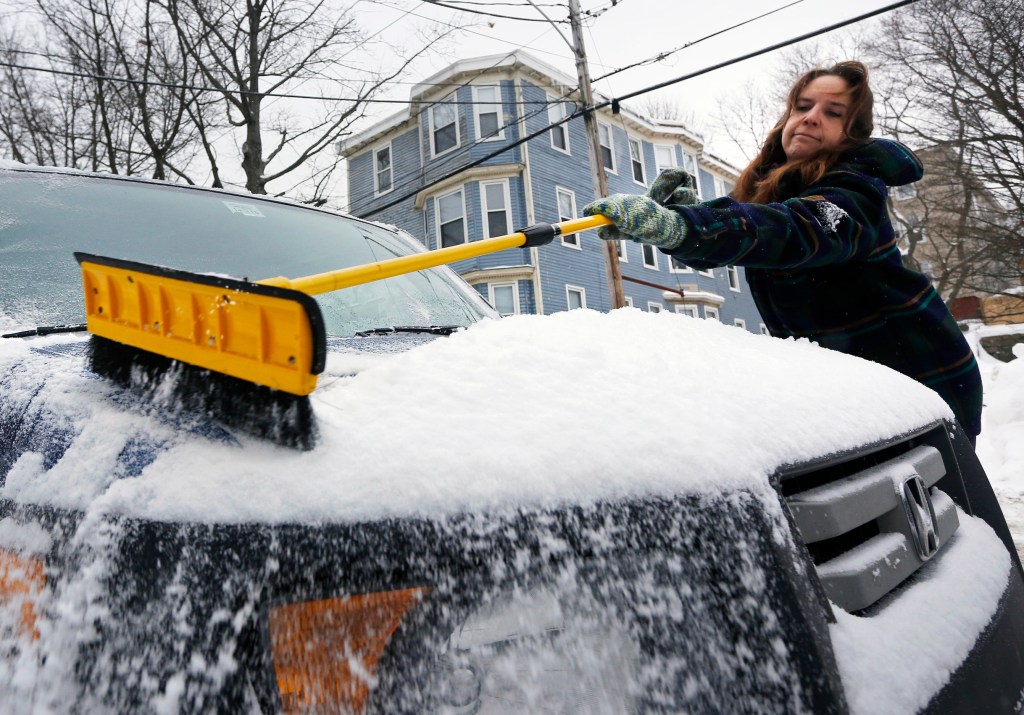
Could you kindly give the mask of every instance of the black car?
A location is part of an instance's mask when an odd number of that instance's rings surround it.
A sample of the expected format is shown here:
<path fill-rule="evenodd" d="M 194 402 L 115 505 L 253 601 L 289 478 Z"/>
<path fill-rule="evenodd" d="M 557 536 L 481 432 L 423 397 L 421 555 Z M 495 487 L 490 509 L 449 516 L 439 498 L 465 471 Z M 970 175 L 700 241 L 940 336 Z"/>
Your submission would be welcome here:
<path fill-rule="evenodd" d="M 1008 529 L 971 445 L 937 395 L 891 370 L 800 341 L 783 341 L 680 315 L 585 311 L 502 318 L 446 267 L 405 275 L 317 297 L 328 335 L 326 367 L 310 400 L 318 437 L 308 450 L 275 444 L 271 433 L 256 437 L 183 398 L 174 372 L 142 392 L 91 371 L 77 251 L 238 279 L 304 275 L 420 251 L 413 239 L 394 229 L 286 201 L 117 177 L 5 164 L 0 170 L 0 457 L 0 713 L 778 713 L 1019 712 L 1024 702 L 1024 580 Z"/>

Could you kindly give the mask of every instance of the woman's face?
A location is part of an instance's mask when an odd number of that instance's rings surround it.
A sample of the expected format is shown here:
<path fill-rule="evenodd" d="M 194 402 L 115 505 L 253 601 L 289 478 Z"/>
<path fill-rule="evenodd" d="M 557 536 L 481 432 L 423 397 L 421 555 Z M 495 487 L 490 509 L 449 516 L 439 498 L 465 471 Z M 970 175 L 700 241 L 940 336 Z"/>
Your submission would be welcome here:
<path fill-rule="evenodd" d="M 846 93 L 849 88 L 847 81 L 835 75 L 824 75 L 809 82 L 800 93 L 783 128 L 782 146 L 788 160 L 803 159 L 836 147 L 843 139 L 844 125 L 849 107 L 849 99 Z"/>

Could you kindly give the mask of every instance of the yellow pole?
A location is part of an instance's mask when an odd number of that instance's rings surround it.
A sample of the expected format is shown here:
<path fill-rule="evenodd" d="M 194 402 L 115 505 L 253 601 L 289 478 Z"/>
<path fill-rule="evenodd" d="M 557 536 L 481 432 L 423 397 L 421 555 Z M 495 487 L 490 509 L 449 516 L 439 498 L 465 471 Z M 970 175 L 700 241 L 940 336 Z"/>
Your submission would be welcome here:
<path fill-rule="evenodd" d="M 524 232 L 507 235 L 395 258 L 382 261 L 293 279 L 277 277 L 260 280 L 256 283 L 297 290 L 312 295 L 324 293 L 441 265 L 524 245 L 528 239 Z M 553 224 L 557 235 L 566 235 L 611 224 L 610 220 L 602 216 L 590 216 Z"/>

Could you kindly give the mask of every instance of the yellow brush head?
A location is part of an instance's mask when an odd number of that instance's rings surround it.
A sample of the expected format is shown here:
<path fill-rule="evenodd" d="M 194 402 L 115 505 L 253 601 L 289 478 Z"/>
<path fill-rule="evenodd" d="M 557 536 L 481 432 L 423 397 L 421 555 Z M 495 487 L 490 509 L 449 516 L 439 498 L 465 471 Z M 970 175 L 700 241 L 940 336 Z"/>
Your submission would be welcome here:
<path fill-rule="evenodd" d="M 316 387 L 317 375 L 323 370 L 326 352 L 326 335 L 320 307 L 312 297 L 299 291 L 218 276 L 195 273 L 81 253 L 74 254 L 82 269 L 87 329 L 91 333 L 128 346 L 295 395 L 307 395 Z"/>

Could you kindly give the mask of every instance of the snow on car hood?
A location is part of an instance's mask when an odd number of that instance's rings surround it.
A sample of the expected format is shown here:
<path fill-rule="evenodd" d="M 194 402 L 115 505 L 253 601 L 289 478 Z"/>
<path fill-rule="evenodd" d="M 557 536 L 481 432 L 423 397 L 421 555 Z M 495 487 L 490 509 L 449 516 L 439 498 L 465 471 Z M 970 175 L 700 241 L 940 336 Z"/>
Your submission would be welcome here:
<path fill-rule="evenodd" d="M 18 501 L 116 512 L 159 520 L 313 522 L 414 515 L 435 516 L 471 510 L 581 503 L 634 495 L 768 488 L 768 477 L 779 468 L 905 434 L 952 414 L 934 392 L 887 368 L 821 348 L 804 340 L 781 340 L 682 315 L 625 309 L 607 313 L 579 310 L 547 316 L 522 316 L 484 321 L 468 329 L 395 355 L 331 353 L 321 387 L 311 396 L 321 433 L 315 450 L 299 452 L 244 437 L 228 441 L 209 438 L 147 414 L 125 410 L 117 388 L 87 373 L 81 356 L 78 369 L 68 369 L 68 360 L 33 348 L 57 343 L 57 338 L 0 341 L 0 369 L 5 393 L 31 392 L 65 423 L 71 446 L 51 465 L 41 452 L 27 451 L 14 462 L 0 495 Z M 156 452 L 136 475 L 121 466 L 128 443 L 141 440 Z"/>

